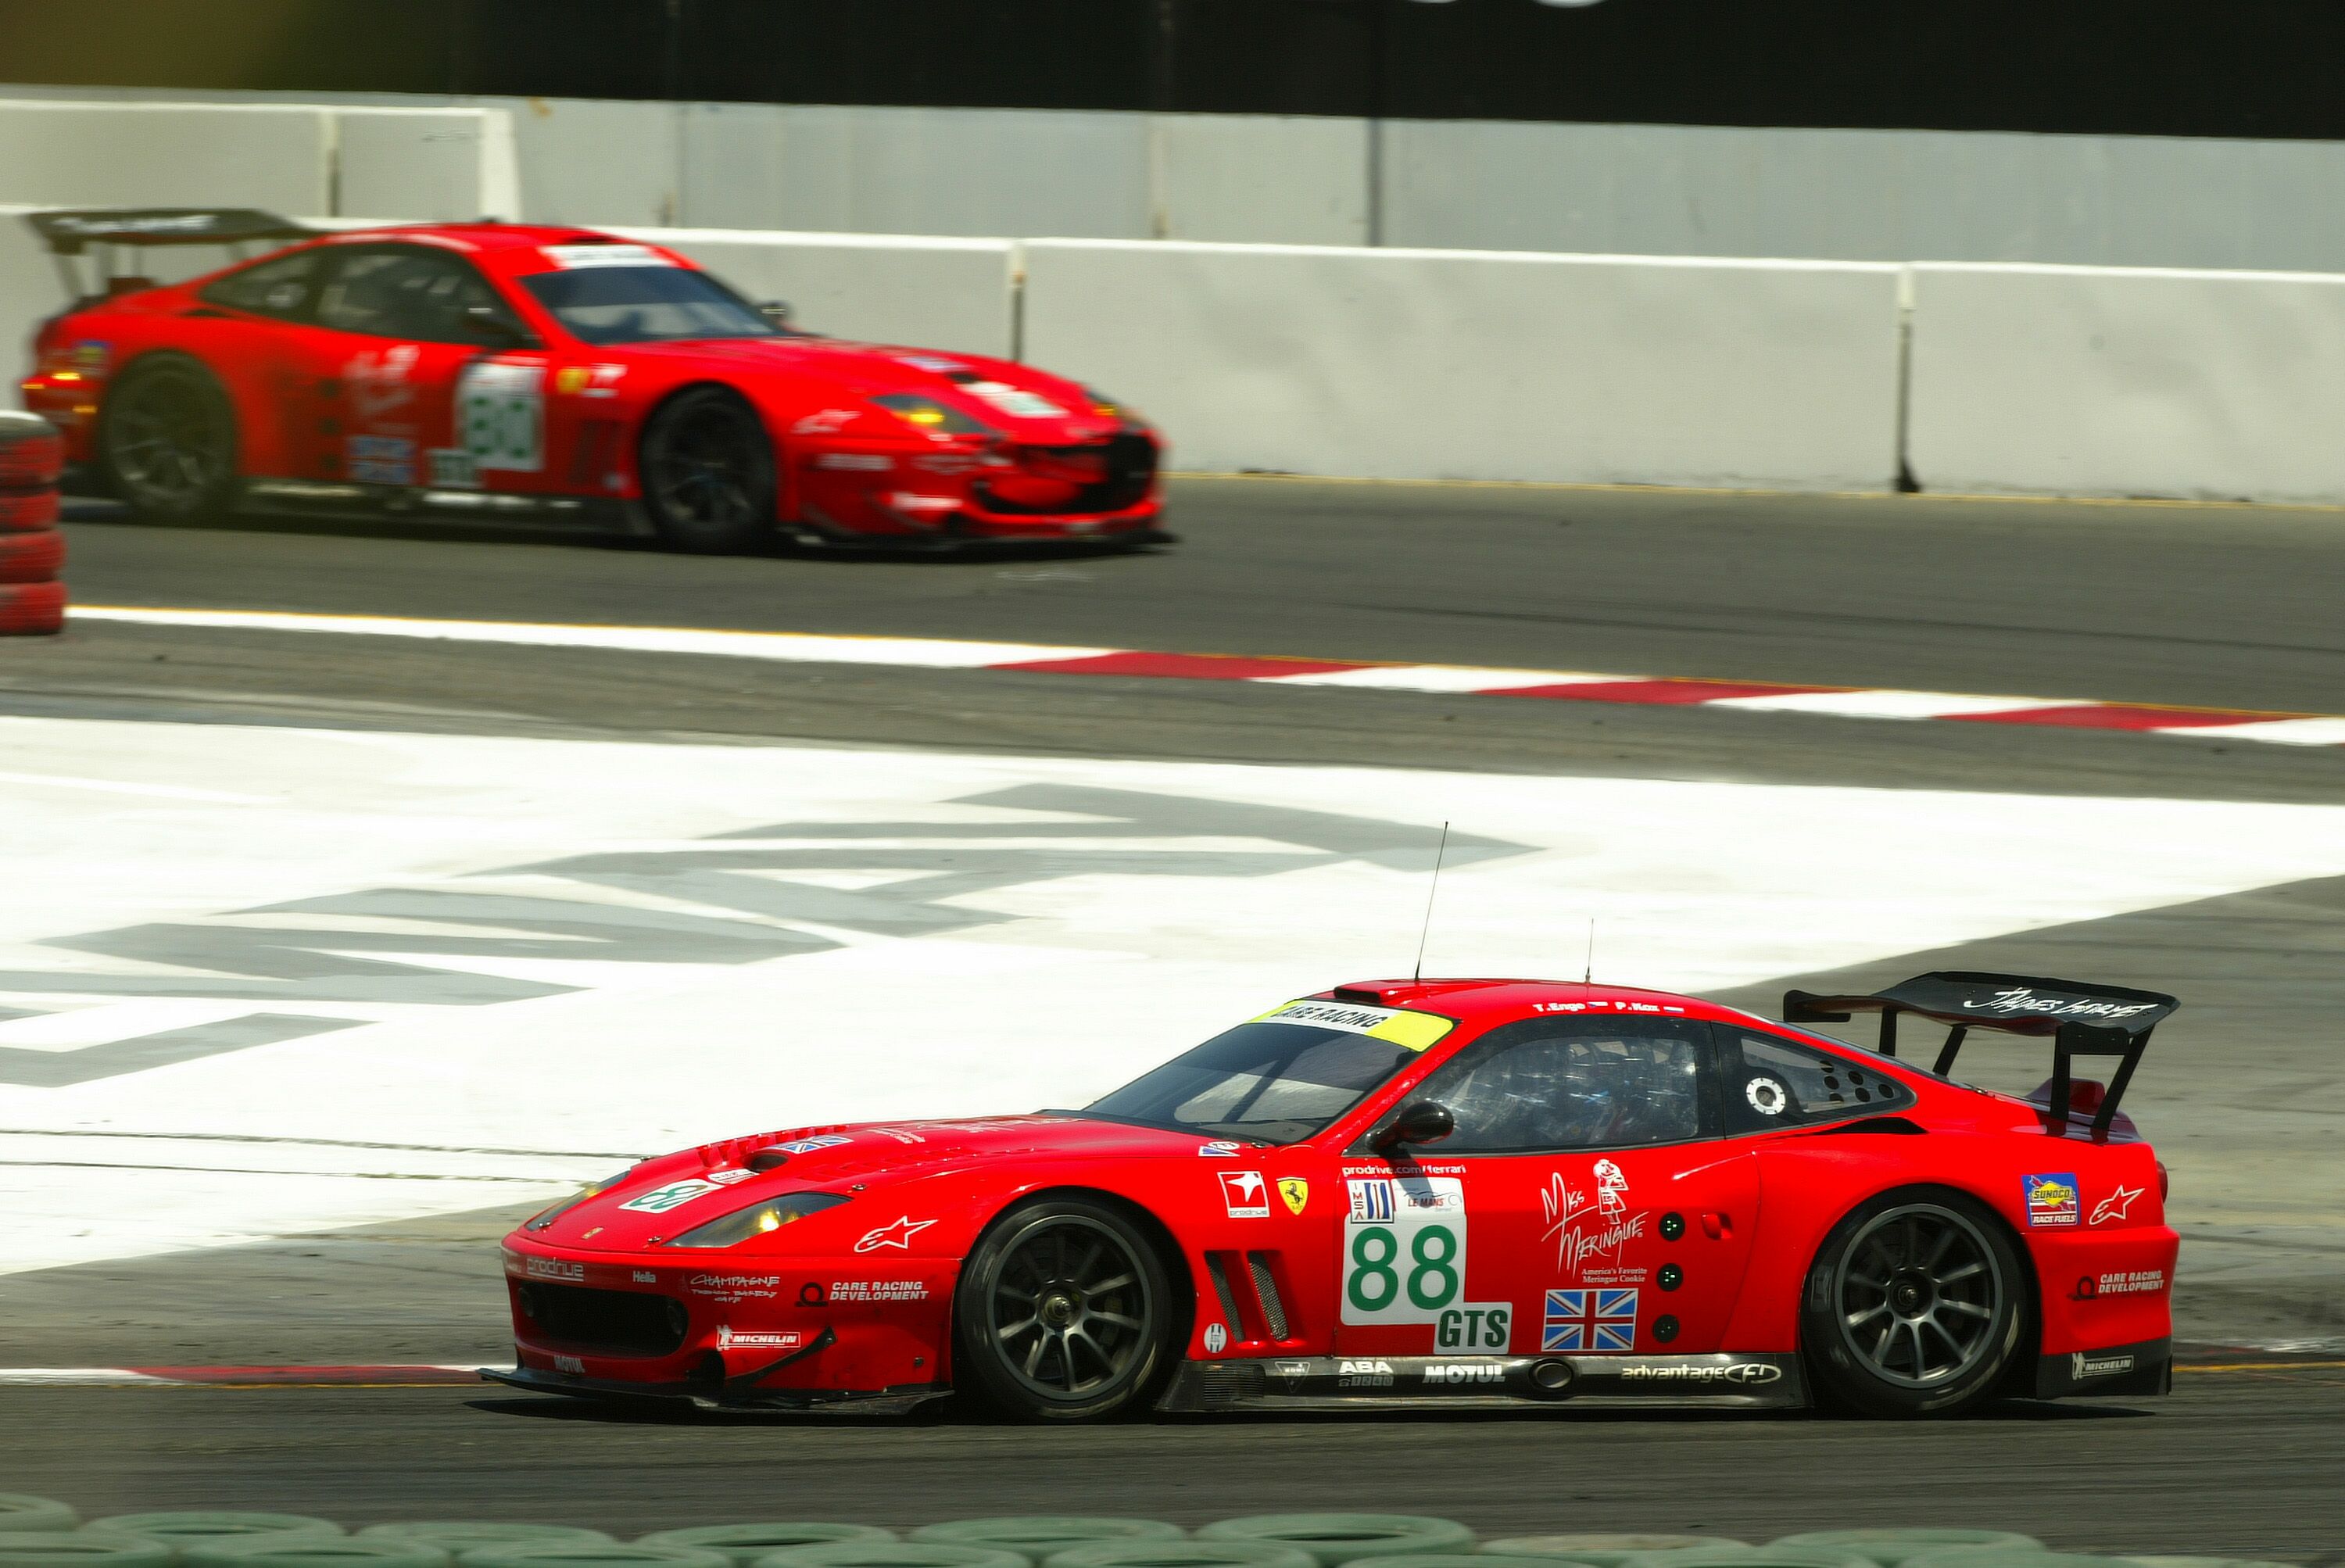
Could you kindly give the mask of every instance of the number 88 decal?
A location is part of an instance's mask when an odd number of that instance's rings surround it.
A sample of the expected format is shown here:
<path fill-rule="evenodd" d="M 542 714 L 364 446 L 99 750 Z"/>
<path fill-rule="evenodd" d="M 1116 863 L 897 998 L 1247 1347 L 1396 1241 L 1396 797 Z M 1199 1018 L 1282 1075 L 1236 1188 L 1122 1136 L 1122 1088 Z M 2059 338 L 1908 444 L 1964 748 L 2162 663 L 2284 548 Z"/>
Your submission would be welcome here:
<path fill-rule="evenodd" d="M 1462 1183 L 1456 1178 L 1352 1179 L 1352 1217 L 1347 1226 L 1345 1280 L 1341 1318 L 1346 1323 L 1434 1323 L 1439 1311 L 1458 1300 L 1464 1282 L 1467 1235 Z"/>

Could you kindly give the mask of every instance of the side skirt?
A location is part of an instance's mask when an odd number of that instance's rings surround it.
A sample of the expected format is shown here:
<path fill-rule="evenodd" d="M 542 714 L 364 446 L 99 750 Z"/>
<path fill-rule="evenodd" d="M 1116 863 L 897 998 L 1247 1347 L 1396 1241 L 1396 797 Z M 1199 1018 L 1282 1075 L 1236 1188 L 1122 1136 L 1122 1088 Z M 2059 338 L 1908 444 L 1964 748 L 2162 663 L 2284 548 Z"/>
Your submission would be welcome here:
<path fill-rule="evenodd" d="M 2156 1396 L 2171 1391 L 2172 1355 L 2170 1337 L 2095 1350 L 2046 1355 L 2039 1357 L 2034 1392 L 2038 1399 Z"/>
<path fill-rule="evenodd" d="M 940 1385 L 915 1385 L 875 1390 L 760 1390 L 705 1383 L 634 1383 L 547 1372 L 526 1367 L 479 1369 L 482 1379 L 532 1391 L 596 1400 L 685 1402 L 707 1410 L 881 1415 L 907 1413 L 926 1401 L 946 1396 L 951 1390 Z"/>
<path fill-rule="evenodd" d="M 1810 1401 L 1797 1355 L 1628 1356 L 1277 1358 L 1183 1362 L 1157 1407 L 1169 1412 L 1376 1408 L 1502 1408 L 1533 1404 L 1589 1407 L 1680 1406 L 1749 1410 L 1801 1408 Z"/>

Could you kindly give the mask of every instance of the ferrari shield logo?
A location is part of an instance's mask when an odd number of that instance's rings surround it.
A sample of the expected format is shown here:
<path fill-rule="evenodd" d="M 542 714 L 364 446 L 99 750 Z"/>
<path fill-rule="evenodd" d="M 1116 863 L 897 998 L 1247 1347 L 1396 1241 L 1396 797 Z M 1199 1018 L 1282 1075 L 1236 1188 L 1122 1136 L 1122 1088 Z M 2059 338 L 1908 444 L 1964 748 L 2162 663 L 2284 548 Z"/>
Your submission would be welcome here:
<path fill-rule="evenodd" d="M 1299 1217 L 1304 1210 L 1308 1195 L 1308 1182 L 1302 1178 L 1281 1178 L 1277 1184 L 1278 1190 L 1285 1205 L 1292 1214 Z"/>

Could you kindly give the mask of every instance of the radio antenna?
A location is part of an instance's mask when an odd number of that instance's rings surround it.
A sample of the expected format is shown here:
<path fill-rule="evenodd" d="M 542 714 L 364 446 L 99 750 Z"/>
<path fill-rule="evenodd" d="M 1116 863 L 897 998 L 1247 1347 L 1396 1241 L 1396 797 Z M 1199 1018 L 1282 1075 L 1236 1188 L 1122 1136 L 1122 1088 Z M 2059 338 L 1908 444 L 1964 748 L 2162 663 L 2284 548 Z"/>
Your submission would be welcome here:
<path fill-rule="evenodd" d="M 1421 981 L 1423 962 L 1442 868 L 1446 856 L 1446 842 L 1450 823 L 1446 820 L 1442 826 L 1427 901 L 1412 983 Z"/>
<path fill-rule="evenodd" d="M 1586 955 L 1586 964 L 1583 976 L 1583 986 L 1592 984 L 1592 963 L 1596 928 L 1596 918 L 1591 916 L 1589 921 L 1589 928 Z"/>

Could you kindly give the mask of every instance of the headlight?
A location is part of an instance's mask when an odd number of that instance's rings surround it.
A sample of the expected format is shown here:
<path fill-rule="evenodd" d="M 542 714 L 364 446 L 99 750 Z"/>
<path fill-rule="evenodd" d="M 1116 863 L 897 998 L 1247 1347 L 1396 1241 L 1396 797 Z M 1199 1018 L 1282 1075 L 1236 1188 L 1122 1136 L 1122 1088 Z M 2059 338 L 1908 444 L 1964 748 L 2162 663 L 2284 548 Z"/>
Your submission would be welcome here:
<path fill-rule="evenodd" d="M 542 1231 L 565 1212 L 614 1186 L 625 1179 L 628 1173 L 623 1172 L 616 1176 L 590 1184 L 573 1196 L 543 1210 L 526 1222 L 524 1228 L 532 1232 Z"/>
<path fill-rule="evenodd" d="M 712 1248 L 729 1247 L 756 1236 L 774 1231 L 792 1222 L 849 1201 L 844 1196 L 819 1192 L 803 1192 L 783 1196 L 712 1220 L 667 1241 L 666 1247 Z"/>
<path fill-rule="evenodd" d="M 1099 417 L 1113 419 L 1133 427 L 1146 426 L 1145 417 L 1135 409 L 1094 389 L 1085 387 L 1084 392 L 1093 414 Z"/>
<path fill-rule="evenodd" d="M 870 400 L 925 433 L 945 435 L 987 435 L 1000 433 L 994 427 L 970 414 L 925 397 L 913 394 L 883 394 Z"/>

